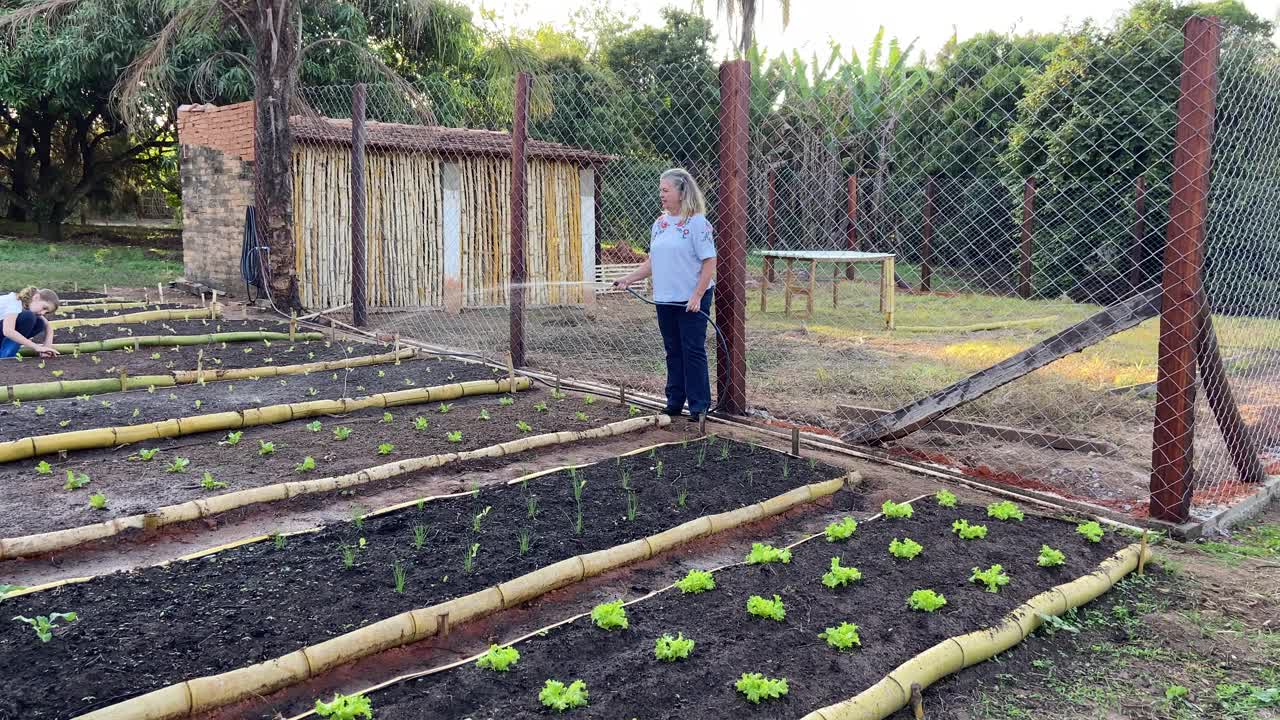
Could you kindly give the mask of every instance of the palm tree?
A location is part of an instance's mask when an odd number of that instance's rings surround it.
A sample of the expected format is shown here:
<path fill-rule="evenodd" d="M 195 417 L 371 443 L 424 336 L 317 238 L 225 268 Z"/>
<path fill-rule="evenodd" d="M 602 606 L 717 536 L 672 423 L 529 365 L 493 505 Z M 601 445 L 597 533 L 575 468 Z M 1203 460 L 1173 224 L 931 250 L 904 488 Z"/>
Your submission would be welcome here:
<path fill-rule="evenodd" d="M 717 12 L 724 15 L 730 26 L 730 36 L 736 43 L 735 49 L 739 57 L 746 57 L 754 42 L 754 29 L 758 7 L 758 0 L 717 0 Z M 782 16 L 782 25 L 784 29 L 789 25 L 791 6 L 790 0 L 777 0 Z"/>
<path fill-rule="evenodd" d="M 223 47 L 200 64 L 195 76 L 215 72 L 219 62 L 232 62 L 245 67 L 253 78 L 256 117 L 255 158 L 255 212 L 259 239 L 268 249 L 272 296 L 278 306 L 299 308 L 292 233 L 291 115 L 312 114 L 297 91 L 302 64 L 309 54 L 342 48 L 354 54 L 366 73 L 396 85 L 428 123 L 434 122 L 429 100 L 386 64 L 365 43 L 331 35 L 308 39 L 301 24 L 304 8 L 308 17 L 331 18 L 349 17 L 350 12 L 364 12 L 370 19 L 370 35 L 392 36 L 408 46 L 431 48 L 429 52 L 447 56 L 454 52 L 458 15 L 448 0 L 288 0 L 128 0 L 140 3 L 160 19 L 161 29 L 123 74 L 116 88 L 116 111 L 129 123 L 161 114 L 175 95 L 173 58 L 181 54 L 183 43 L 203 34 L 227 38 Z M 0 15 L 0 30 L 14 30 L 21 24 L 67 22 L 73 7 L 104 0 L 36 0 Z M 528 55 L 499 42 L 499 46 L 509 48 L 508 65 L 527 65 Z"/>

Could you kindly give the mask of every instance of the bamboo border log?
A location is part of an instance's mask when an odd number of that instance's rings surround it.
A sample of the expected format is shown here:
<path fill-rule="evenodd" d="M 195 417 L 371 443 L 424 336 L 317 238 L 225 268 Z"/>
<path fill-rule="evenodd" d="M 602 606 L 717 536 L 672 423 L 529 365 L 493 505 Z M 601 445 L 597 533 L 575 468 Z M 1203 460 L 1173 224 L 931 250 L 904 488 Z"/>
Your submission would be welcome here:
<path fill-rule="evenodd" d="M 89 305 L 70 305 L 64 304 L 55 309 L 52 314 L 73 314 L 79 312 L 104 311 L 114 310 L 146 308 L 150 304 L 140 301 L 128 301 L 124 302 L 105 303 Z"/>
<path fill-rule="evenodd" d="M 222 342 L 251 342 L 261 340 L 289 340 L 288 332 L 260 331 L 238 331 L 195 335 L 159 335 L 124 337 L 95 341 L 87 341 L 76 343 L 55 343 L 53 347 L 61 353 L 90 353 L 120 350 L 126 348 L 149 346 L 191 346 Z M 307 332 L 297 334 L 297 341 L 317 341 L 325 339 L 325 335 L 320 332 Z M 21 354 L 25 357 L 35 356 L 29 348 L 23 348 Z"/>
<path fill-rule="evenodd" d="M 206 308 L 196 308 L 177 310 L 168 309 L 164 310 L 156 310 L 112 316 L 93 318 L 76 319 L 72 318 L 49 321 L 51 329 L 60 329 L 115 324 L 126 324 L 147 323 L 155 321 L 210 319 L 216 318 L 220 315 L 221 305 L 217 304 Z"/>
<path fill-rule="evenodd" d="M 0 561 L 48 553 L 115 536 L 129 530 L 153 530 L 164 526 L 203 518 L 256 504 L 293 498 L 301 495 L 334 491 L 448 465 L 488 458 L 498 458 L 552 446 L 611 437 L 655 427 L 666 427 L 671 419 L 663 414 L 620 421 L 581 431 L 562 431 L 531 436 L 468 451 L 410 458 L 332 477 L 286 482 L 206 497 L 180 504 L 160 507 L 150 512 L 128 516 L 90 525 L 10 538 L 0 539 Z M 370 517 L 417 504 L 416 500 L 370 512 Z"/>
<path fill-rule="evenodd" d="M 416 349 L 409 348 L 392 352 L 346 359 L 277 366 L 265 366 L 250 368 L 221 368 L 209 370 L 185 370 L 156 375 L 127 376 L 123 384 L 119 378 L 101 378 L 8 385 L 0 388 L 0 401 L 20 400 L 25 401 L 101 394 L 147 388 L 151 386 L 162 387 L 197 383 L 285 376 L 389 363 L 412 358 L 417 354 Z"/>
<path fill-rule="evenodd" d="M 0 443 L 0 462 L 10 462 L 58 452 L 117 446 L 134 442 L 206 432 L 227 430 L 276 423 L 328 414 L 343 414 L 368 408 L 391 407 L 457 399 L 464 396 L 522 391 L 530 388 L 531 382 L 528 377 L 519 377 L 513 389 L 510 380 L 482 380 L 381 393 L 358 398 L 309 401 L 169 419 L 140 425 L 89 429 L 20 438 Z"/>
<path fill-rule="evenodd" d="M 423 640 L 444 631 L 439 619 L 447 614 L 450 626 L 488 616 L 585 578 L 588 565 L 596 572 L 611 570 L 654 555 L 635 551 L 634 542 L 597 552 L 576 556 L 480 591 L 425 608 L 408 611 L 280 657 L 216 675 L 194 678 L 79 716 L 81 720 L 161 720 L 191 716 L 256 695 L 264 694 L 307 680 L 340 665 L 391 648 Z M 806 503 L 834 494 L 858 473 L 851 473 L 843 477 L 803 487 L 808 489 Z M 687 532 L 669 548 L 704 535 L 699 528 L 713 524 L 712 518 L 737 514 L 737 510 L 703 517 L 674 529 L 697 525 L 698 532 Z"/>

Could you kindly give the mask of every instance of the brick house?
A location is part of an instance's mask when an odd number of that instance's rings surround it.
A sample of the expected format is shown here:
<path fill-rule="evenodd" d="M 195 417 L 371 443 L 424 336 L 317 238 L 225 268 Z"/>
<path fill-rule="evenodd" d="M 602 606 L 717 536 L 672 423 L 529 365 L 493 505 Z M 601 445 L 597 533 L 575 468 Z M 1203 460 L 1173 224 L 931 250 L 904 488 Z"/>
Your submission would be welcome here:
<path fill-rule="evenodd" d="M 369 305 L 376 308 L 443 307 L 450 309 L 506 305 L 509 271 L 510 137 L 506 132 L 373 122 L 366 123 L 366 222 Z M 180 106 L 178 116 L 184 225 L 184 265 L 187 278 L 235 295 L 244 291 L 239 269 L 246 207 L 253 203 L 254 109 L 252 101 L 228 106 Z M 580 282 L 596 278 L 596 189 L 598 170 L 609 157 L 561 144 L 532 140 L 528 142 L 527 263 L 528 304 L 591 304 L 594 294 Z M 349 120 L 294 116 L 291 121 L 295 145 L 293 157 L 295 263 L 302 304 L 315 310 L 350 303 L 350 221 L 351 133 Z"/>

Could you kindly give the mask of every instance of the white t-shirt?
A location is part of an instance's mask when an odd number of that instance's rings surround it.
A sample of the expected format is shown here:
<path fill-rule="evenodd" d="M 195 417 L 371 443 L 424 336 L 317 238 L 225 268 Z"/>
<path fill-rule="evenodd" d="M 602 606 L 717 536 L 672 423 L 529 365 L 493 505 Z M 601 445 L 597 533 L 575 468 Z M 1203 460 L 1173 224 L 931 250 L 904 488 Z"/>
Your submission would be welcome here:
<path fill-rule="evenodd" d="M 695 289 L 703 261 L 717 256 L 712 233 L 712 226 L 702 213 L 683 219 L 665 213 L 656 219 L 651 229 L 650 256 L 652 272 L 653 298 L 655 302 L 687 302 Z"/>
<path fill-rule="evenodd" d="M 11 292 L 0 296 L 0 319 L 8 315 L 21 313 L 24 309 L 23 305 L 16 292 Z"/>

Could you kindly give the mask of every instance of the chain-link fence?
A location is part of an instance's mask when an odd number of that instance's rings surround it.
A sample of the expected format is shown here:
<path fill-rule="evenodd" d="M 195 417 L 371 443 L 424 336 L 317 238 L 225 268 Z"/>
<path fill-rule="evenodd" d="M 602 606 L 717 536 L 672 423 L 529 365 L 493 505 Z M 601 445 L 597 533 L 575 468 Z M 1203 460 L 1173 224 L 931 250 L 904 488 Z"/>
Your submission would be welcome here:
<path fill-rule="evenodd" d="M 1193 19 L 1187 29 L 1129 19 L 1108 30 L 1091 27 L 1057 36 L 984 36 L 951 45 L 928 66 L 892 43 L 806 62 L 794 57 L 715 65 L 549 70 L 533 74 L 524 90 L 510 80 L 304 89 L 310 112 L 295 119 L 294 217 L 300 300 L 307 308 L 348 314 L 362 281 L 369 326 L 501 361 L 511 353 L 528 368 L 663 396 L 667 366 L 653 308 L 611 284 L 643 264 L 659 217 L 658 178 L 667 167 L 686 167 L 705 192 L 721 255 L 715 317 L 730 339 L 707 337 L 713 385 L 745 397 L 747 415 L 888 446 L 891 453 L 1140 515 L 1184 517 L 1188 500 L 1204 512 L 1249 491 L 1280 456 L 1280 209 L 1280 64 L 1270 42 Z M 364 271 L 353 274 L 352 187 L 364 177 Z M 362 91 L 365 121 L 353 144 L 352 108 Z M 746 258 L 728 264 L 723 254 L 738 249 Z M 1210 324 L 1217 342 L 1197 341 Z M 527 116 L 526 142 L 515 120 Z"/>

